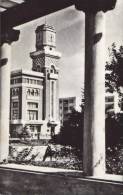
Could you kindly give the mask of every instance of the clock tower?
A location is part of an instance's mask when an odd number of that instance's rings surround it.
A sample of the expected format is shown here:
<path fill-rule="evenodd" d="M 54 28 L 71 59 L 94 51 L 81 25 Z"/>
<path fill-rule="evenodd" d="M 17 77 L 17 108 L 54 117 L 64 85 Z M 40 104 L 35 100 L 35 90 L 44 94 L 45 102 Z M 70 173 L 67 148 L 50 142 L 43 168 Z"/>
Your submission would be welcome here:
<path fill-rule="evenodd" d="M 44 49 L 42 48 L 47 48 L 51 49 L 51 50 L 56 48 L 56 33 L 53 27 L 51 26 L 47 26 L 49 25 L 45 24 L 41 26 L 38 26 L 35 32 L 36 32 L 36 49 L 39 50 Z"/>
<path fill-rule="evenodd" d="M 42 91 L 43 100 L 42 104 L 43 110 L 43 116 L 44 124 L 42 127 L 43 131 L 49 131 L 51 132 L 51 136 L 59 130 L 59 103 L 59 97 L 58 93 L 59 87 L 58 83 L 59 73 L 59 60 L 61 56 L 61 55 L 56 49 L 56 33 L 54 27 L 46 24 L 37 27 L 36 32 L 35 30 L 36 36 L 36 51 L 30 53 L 30 57 L 31 57 L 33 62 L 32 66 L 32 70 L 34 71 L 43 73 L 44 78 L 43 85 L 43 93 Z"/>

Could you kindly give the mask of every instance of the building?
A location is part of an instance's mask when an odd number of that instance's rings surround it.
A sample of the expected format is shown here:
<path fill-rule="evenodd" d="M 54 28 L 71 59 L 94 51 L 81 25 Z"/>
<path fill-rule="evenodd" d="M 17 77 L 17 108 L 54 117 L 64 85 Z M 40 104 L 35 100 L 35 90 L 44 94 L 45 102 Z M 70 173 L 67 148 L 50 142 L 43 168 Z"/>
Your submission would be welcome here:
<path fill-rule="evenodd" d="M 113 114 L 122 113 L 122 102 L 120 106 L 119 101 L 120 100 L 118 96 L 118 93 L 117 92 L 111 93 L 107 92 L 105 98 L 105 108 L 106 118 L 108 114 Z"/>
<path fill-rule="evenodd" d="M 115 114 L 122 113 L 123 109 L 123 104 L 122 100 L 123 101 L 122 97 L 120 97 L 118 92 L 117 91 L 111 92 L 109 92 L 109 88 L 107 86 L 105 89 L 106 93 L 105 91 L 105 109 L 106 117 L 109 115 Z M 111 73 L 111 72 L 110 70 L 106 70 L 106 76 L 107 76 L 109 77 Z M 120 93 L 122 93 L 123 95 L 122 87 L 120 87 Z"/>
<path fill-rule="evenodd" d="M 10 133 L 12 136 L 16 136 L 22 132 L 25 127 L 29 127 L 33 139 L 50 139 L 53 134 L 58 133 L 60 127 L 58 106 L 59 102 L 58 91 L 58 79 L 59 71 L 58 62 L 61 56 L 61 55 L 56 49 L 56 33 L 53 27 L 46 24 L 38 26 L 36 30 L 36 51 L 29 54 L 32 59 L 32 71 L 18 70 L 11 73 L 11 96 L 10 98 L 11 102 L 10 111 L 11 109 L 10 116 Z"/>
<path fill-rule="evenodd" d="M 71 112 L 75 109 L 76 111 L 77 107 L 77 98 L 75 97 L 67 97 L 63 98 L 59 98 L 59 113 L 60 123 L 62 127 L 64 121 L 68 119 L 68 114 L 73 113 Z"/>

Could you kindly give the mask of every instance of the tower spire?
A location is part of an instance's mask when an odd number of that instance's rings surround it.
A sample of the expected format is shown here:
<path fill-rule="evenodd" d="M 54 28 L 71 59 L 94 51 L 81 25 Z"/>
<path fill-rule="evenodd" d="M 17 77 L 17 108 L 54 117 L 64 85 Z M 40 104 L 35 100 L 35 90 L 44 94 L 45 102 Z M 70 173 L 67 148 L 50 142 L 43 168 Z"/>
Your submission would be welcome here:
<path fill-rule="evenodd" d="M 45 15 L 45 25 L 47 25 L 47 17 Z"/>

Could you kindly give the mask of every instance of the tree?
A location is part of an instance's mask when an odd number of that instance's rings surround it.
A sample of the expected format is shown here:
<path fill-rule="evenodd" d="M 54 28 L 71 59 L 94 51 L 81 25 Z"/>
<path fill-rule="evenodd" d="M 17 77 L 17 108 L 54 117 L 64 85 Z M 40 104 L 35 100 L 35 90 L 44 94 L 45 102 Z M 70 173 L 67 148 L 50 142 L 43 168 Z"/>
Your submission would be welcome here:
<path fill-rule="evenodd" d="M 116 92 L 121 93 L 121 87 L 123 87 L 123 46 L 120 46 L 118 50 L 114 42 L 111 47 L 110 49 L 109 47 L 109 60 L 110 61 L 106 62 L 106 76 L 105 74 L 106 83 L 105 81 L 107 91 L 111 92 L 118 91 Z"/>
<path fill-rule="evenodd" d="M 111 47 L 110 49 L 109 47 L 109 60 L 110 61 L 106 62 L 106 68 L 105 81 L 106 91 L 111 93 L 116 92 L 118 93 L 119 97 L 119 103 L 120 107 L 122 107 L 123 101 L 123 46 L 119 46 L 121 47 L 117 48 L 114 42 Z"/>
<path fill-rule="evenodd" d="M 106 62 L 106 69 L 105 80 L 106 92 L 111 92 L 109 93 L 117 92 L 119 97 L 119 105 L 122 110 L 123 102 L 123 46 L 119 46 L 121 47 L 117 48 L 114 42 L 111 47 L 110 49 L 109 47 L 109 60 L 110 61 Z M 123 115 L 120 113 L 116 115 L 115 114 L 113 118 L 109 116 L 108 117 L 106 120 L 106 140 L 107 146 L 110 145 L 117 145 L 120 141 L 120 140 L 123 136 L 123 130 L 122 132 L 123 124 Z"/>
<path fill-rule="evenodd" d="M 70 112 L 68 115 L 68 117 L 66 121 L 64 121 L 63 127 L 62 125 L 61 130 L 59 134 L 56 139 L 58 144 L 58 142 L 63 145 L 70 145 L 77 148 L 78 150 L 79 148 L 82 152 L 83 140 L 83 124 L 84 116 L 83 111 L 79 112 L 75 110 L 73 110 L 71 114 Z"/>
<path fill-rule="evenodd" d="M 22 138 L 26 141 L 27 140 L 31 140 L 32 136 L 31 135 L 31 131 L 29 126 L 27 124 L 23 129 L 20 135 L 20 138 Z"/>
<path fill-rule="evenodd" d="M 107 119 L 106 117 L 106 127 L 105 125 L 106 131 L 106 148 L 114 146 L 118 146 L 116 145 L 121 144 L 123 136 L 123 124 L 120 120 L 119 122 L 120 116 L 118 120 L 115 118 L 108 117 Z"/>

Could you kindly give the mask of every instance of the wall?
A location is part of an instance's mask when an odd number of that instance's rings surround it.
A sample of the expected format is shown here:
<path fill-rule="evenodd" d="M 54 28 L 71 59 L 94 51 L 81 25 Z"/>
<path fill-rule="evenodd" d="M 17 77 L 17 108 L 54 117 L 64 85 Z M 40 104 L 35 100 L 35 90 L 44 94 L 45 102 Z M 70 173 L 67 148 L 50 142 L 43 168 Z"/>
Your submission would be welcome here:
<path fill-rule="evenodd" d="M 19 170 L 13 170 L 5 168 L 0 168 L 0 194 L 5 195 L 123 195 L 123 183 L 109 182 L 102 181 L 89 179 L 79 178 L 74 178 L 66 176 L 62 176 L 61 173 L 49 173 L 43 173 L 26 171 L 22 170 L 18 171 Z"/>

